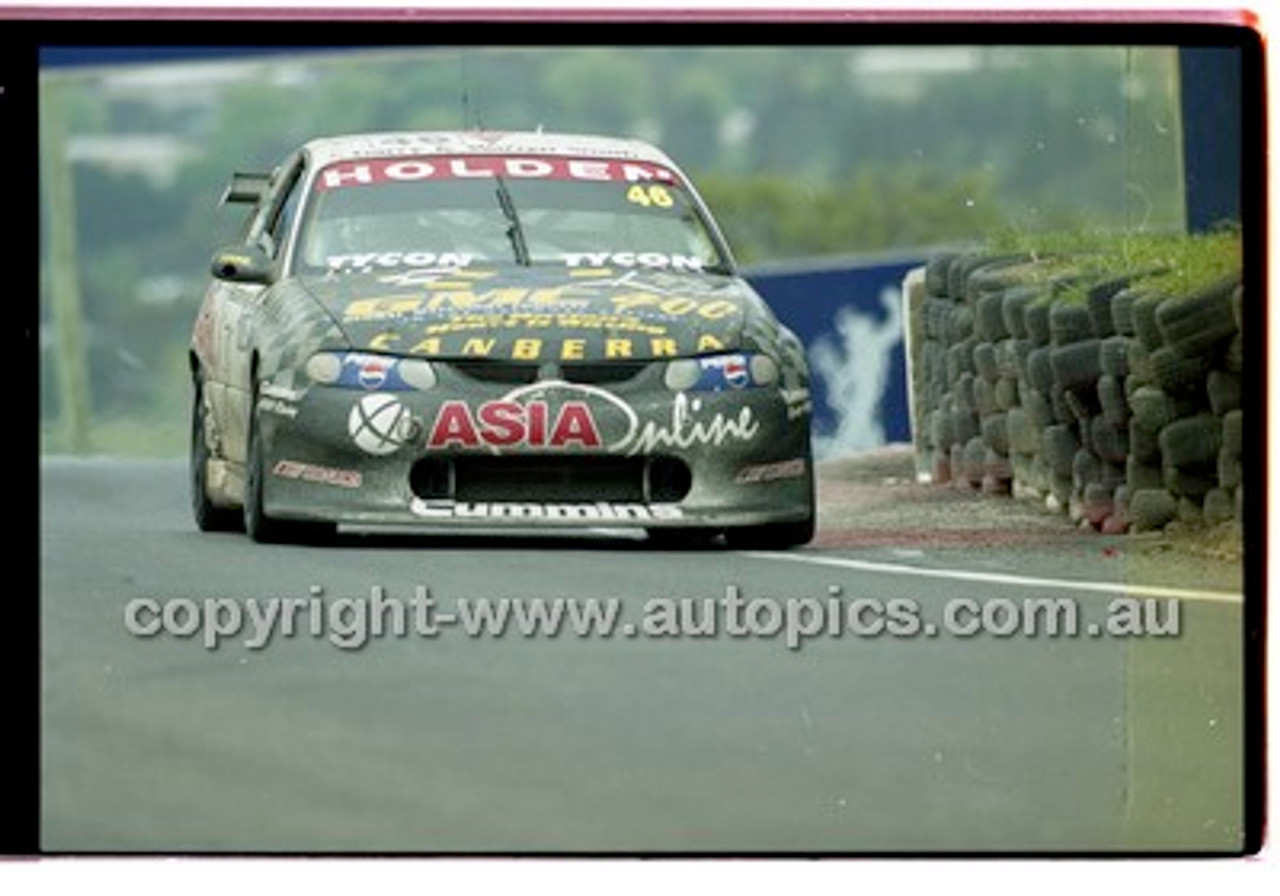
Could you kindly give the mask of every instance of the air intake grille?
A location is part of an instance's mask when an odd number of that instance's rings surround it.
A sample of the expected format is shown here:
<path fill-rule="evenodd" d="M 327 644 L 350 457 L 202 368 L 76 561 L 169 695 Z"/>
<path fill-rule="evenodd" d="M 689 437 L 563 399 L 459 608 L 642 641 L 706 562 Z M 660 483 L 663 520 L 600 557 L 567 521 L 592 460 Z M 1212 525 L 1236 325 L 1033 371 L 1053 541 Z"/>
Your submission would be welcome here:
<path fill-rule="evenodd" d="M 454 457 L 454 499 L 461 501 L 519 501 L 542 502 L 610 501 L 628 502 L 644 500 L 645 459 L 639 458 L 588 457 Z"/>
<path fill-rule="evenodd" d="M 491 361 L 451 361 L 450 366 L 459 373 L 471 379 L 483 382 L 517 385 L 533 383 L 537 378 L 539 366 L 535 364 L 526 364 Z"/>
<path fill-rule="evenodd" d="M 603 385 L 624 383 L 638 376 L 648 365 L 649 361 L 611 361 L 563 364 L 543 377 L 549 379 L 561 379 L 567 382 L 596 385 Z M 448 362 L 450 366 L 465 377 L 481 382 L 516 385 L 532 384 L 539 379 L 539 373 L 546 365 L 527 363 L 481 360 L 455 360 Z"/>

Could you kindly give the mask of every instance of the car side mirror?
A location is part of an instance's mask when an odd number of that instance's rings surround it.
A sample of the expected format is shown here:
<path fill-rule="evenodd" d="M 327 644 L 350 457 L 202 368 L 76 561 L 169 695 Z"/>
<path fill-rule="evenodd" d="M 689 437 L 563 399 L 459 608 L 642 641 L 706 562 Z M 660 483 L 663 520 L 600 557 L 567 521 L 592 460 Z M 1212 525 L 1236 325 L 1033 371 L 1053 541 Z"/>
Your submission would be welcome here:
<path fill-rule="evenodd" d="M 239 283 L 260 284 L 269 283 L 273 276 L 272 263 L 268 256 L 258 247 L 238 245 L 224 248 L 216 253 L 212 261 L 211 272 L 214 277 L 221 280 Z"/>

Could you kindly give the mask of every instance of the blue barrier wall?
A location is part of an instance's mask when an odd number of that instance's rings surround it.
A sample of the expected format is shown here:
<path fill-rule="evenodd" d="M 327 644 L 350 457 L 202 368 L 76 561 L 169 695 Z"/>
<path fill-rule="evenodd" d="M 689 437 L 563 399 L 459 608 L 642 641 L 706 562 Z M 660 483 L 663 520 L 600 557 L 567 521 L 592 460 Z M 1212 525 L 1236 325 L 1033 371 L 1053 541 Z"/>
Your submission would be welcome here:
<path fill-rule="evenodd" d="M 796 333 L 805 344 L 814 376 L 813 390 L 815 450 L 819 457 L 832 457 L 892 442 L 908 442 L 910 435 L 902 319 L 901 286 L 907 271 L 924 263 L 923 258 L 875 263 L 850 263 L 815 269 L 746 271 L 747 278 L 773 308 L 782 322 Z"/>
<path fill-rule="evenodd" d="M 1240 220 L 1243 150 L 1243 61 L 1241 49 L 1232 47 L 1184 47 L 1180 52 L 1186 198 L 1188 229 L 1194 232 L 1208 230 L 1223 221 Z"/>

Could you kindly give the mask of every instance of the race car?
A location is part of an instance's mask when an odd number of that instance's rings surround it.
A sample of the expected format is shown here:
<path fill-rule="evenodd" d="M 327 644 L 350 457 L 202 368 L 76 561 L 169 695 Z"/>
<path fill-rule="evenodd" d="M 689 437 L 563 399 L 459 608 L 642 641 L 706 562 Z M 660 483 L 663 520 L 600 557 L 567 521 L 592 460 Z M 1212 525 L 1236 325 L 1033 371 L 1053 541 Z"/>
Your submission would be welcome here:
<path fill-rule="evenodd" d="M 642 141 L 599 136 L 508 132 L 368 133 L 315 139 L 298 148 L 269 173 L 234 173 L 221 202 L 248 209 L 240 240 L 214 254 L 211 281 L 194 323 L 189 355 L 193 389 L 190 460 L 193 512 L 200 530 L 240 530 L 257 541 L 311 540 L 338 531 L 410 527 L 414 531 L 566 527 L 643 530 L 659 542 L 710 541 L 723 535 L 733 547 L 787 548 L 812 540 L 815 513 L 809 374 L 803 347 L 739 273 L 722 234 L 690 181 L 664 152 Z"/>

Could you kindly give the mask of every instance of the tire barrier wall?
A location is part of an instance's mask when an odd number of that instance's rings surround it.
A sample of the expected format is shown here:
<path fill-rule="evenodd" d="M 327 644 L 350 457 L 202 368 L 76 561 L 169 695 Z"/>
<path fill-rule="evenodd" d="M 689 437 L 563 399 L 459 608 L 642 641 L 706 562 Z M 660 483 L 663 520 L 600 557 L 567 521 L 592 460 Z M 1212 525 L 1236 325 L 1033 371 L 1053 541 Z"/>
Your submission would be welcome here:
<path fill-rule="evenodd" d="M 1083 526 L 1109 533 L 1159 530 L 1174 522 L 1214 525 L 1241 520 L 1243 496 L 1242 321 L 1243 286 L 1238 273 L 1186 295 L 1165 295 L 1145 285 L 1135 273 L 1084 282 L 1067 274 L 1047 282 L 1029 282 L 1025 275 L 1028 259 L 950 253 L 933 259 L 903 280 L 911 414 L 919 480 L 1039 501 Z"/>

